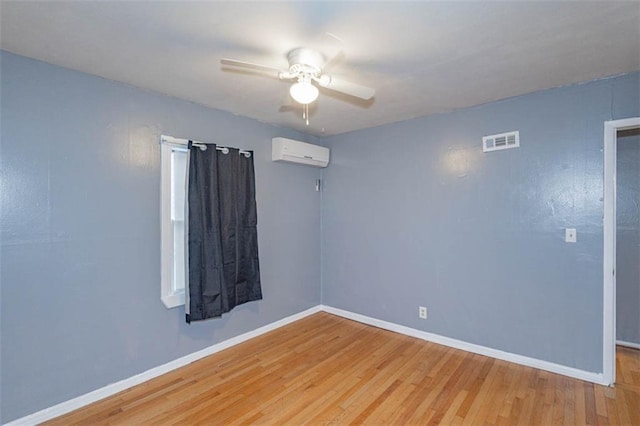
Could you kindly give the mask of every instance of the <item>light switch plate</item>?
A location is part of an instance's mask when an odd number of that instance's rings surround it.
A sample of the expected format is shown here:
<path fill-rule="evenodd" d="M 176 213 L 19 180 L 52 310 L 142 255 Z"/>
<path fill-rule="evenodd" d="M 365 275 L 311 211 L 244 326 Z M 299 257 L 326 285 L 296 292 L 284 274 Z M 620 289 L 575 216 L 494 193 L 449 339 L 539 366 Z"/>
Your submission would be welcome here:
<path fill-rule="evenodd" d="M 574 243 L 576 243 L 577 239 L 577 235 L 576 230 L 575 228 L 566 228 L 565 231 L 565 242 Z"/>

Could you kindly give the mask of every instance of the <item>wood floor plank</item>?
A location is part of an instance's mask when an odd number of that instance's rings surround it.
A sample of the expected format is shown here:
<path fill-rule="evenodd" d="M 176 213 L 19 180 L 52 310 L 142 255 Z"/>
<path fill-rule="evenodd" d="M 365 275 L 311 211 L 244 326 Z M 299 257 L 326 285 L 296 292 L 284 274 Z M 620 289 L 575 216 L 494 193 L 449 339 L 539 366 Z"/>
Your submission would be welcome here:
<path fill-rule="evenodd" d="M 391 424 L 502 425 L 529 424 L 640 425 L 640 351 L 628 348 L 619 348 L 617 357 L 618 381 L 615 388 L 608 388 L 511 363 L 434 344 L 323 313 L 318 313 L 198 361 L 49 422 L 56 425 L 167 425 L 230 424 L 291 425 Z"/>

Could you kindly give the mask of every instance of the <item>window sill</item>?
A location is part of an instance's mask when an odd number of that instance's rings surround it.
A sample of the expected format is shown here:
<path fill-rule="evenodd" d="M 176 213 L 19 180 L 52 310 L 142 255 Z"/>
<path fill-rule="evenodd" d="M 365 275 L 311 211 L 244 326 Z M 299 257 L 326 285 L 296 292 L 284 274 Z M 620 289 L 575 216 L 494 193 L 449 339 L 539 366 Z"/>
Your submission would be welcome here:
<path fill-rule="evenodd" d="M 175 293 L 161 296 L 161 299 L 163 303 L 168 309 L 177 307 L 185 305 L 185 295 L 183 291 L 179 293 Z"/>

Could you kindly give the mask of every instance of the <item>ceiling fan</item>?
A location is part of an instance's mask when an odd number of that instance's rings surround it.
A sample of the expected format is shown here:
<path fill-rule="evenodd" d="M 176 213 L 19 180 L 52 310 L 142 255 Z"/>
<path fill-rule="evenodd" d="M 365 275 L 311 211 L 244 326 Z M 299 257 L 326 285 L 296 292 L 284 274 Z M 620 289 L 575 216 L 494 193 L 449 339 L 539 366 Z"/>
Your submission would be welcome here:
<path fill-rule="evenodd" d="M 226 58 L 221 59 L 221 64 L 223 65 L 270 73 L 282 80 L 295 80 L 289 91 L 292 98 L 297 102 L 303 105 L 303 116 L 308 126 L 308 105 L 317 99 L 319 92 L 318 87 L 334 91 L 364 100 L 370 100 L 375 94 L 375 89 L 348 81 L 334 75 L 323 73 L 325 67 L 328 63 L 322 54 L 310 48 L 301 47 L 291 50 L 287 56 L 289 67 L 286 71 L 275 67 Z"/>

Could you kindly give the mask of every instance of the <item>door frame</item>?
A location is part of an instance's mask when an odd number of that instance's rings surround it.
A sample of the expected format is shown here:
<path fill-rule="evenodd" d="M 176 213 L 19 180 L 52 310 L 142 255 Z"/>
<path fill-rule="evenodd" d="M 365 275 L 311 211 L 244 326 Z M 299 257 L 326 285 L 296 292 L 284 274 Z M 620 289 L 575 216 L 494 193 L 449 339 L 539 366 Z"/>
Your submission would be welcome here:
<path fill-rule="evenodd" d="M 604 122 L 604 212 L 603 229 L 604 245 L 603 268 L 603 375 L 604 383 L 610 386 L 615 384 L 616 342 L 616 276 L 615 272 L 616 258 L 616 187 L 617 157 L 617 131 L 622 130 L 640 128 L 640 116 L 626 119 L 608 121 Z"/>

